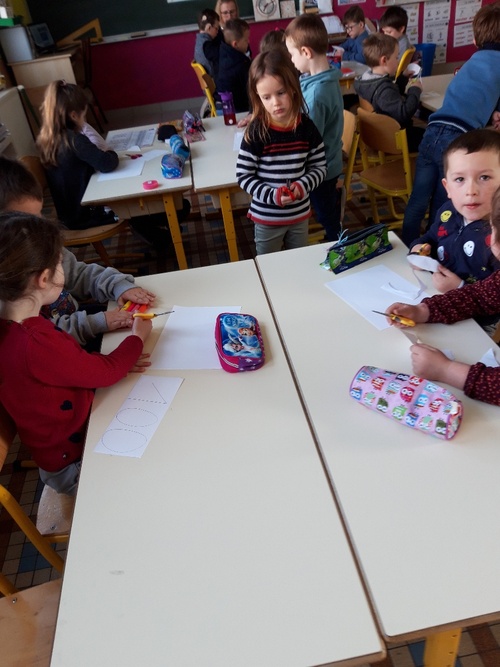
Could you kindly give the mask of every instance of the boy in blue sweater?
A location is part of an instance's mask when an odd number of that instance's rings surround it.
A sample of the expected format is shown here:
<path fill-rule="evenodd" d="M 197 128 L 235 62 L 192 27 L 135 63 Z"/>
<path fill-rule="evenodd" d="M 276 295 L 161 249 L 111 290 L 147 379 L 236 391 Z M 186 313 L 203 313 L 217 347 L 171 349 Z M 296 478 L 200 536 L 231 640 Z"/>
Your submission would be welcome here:
<path fill-rule="evenodd" d="M 342 50 L 342 60 L 355 61 L 365 64 L 365 59 L 363 53 L 363 42 L 368 37 L 369 33 L 365 26 L 365 18 L 363 10 L 357 5 L 353 5 L 346 10 L 343 19 L 343 23 L 349 38 L 336 48 L 336 50 Z"/>
<path fill-rule="evenodd" d="M 500 108 L 500 2 L 484 6 L 478 11 L 473 20 L 474 41 L 478 50 L 460 69 L 448 86 L 441 109 L 431 114 L 425 133 L 419 148 L 413 189 L 405 212 L 402 235 L 403 241 L 409 246 L 420 234 L 420 228 L 429 204 L 429 222 L 435 220 L 437 212 L 446 200 L 446 193 L 441 181 L 444 176 L 442 160 L 443 152 L 455 137 L 471 130 L 486 127 Z"/>
<path fill-rule="evenodd" d="M 450 200 L 439 209 L 436 219 L 428 231 L 411 245 L 411 252 L 433 256 L 440 263 L 439 270 L 433 274 L 434 287 L 443 293 L 486 278 L 500 268 L 500 263 L 491 251 L 491 229 L 489 221 L 493 195 L 500 185 L 500 133 L 489 129 L 478 129 L 459 135 L 448 147 L 443 155 L 445 176 L 443 183 Z M 490 334 L 489 327 L 499 321 L 496 314 L 493 318 L 484 318 L 479 322 Z"/>
<path fill-rule="evenodd" d="M 319 16 L 314 14 L 304 14 L 292 20 L 285 32 L 286 45 L 294 65 L 301 73 L 300 82 L 302 93 L 308 109 L 308 114 L 315 124 L 324 141 L 327 164 L 327 178 L 309 195 L 318 221 L 325 228 L 327 241 L 336 241 L 341 231 L 340 208 L 340 191 L 337 187 L 338 178 L 342 171 L 343 101 L 339 83 L 340 70 L 330 67 L 326 55 L 328 48 L 328 35 L 325 25 Z"/>

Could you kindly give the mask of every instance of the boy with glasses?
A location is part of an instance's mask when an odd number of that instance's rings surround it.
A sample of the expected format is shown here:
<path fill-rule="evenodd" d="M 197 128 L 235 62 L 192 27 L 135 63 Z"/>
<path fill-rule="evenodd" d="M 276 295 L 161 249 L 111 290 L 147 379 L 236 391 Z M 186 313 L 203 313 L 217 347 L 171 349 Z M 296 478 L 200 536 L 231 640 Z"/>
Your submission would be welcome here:
<path fill-rule="evenodd" d="M 363 43 L 369 34 L 365 26 L 365 18 L 363 10 L 357 5 L 353 5 L 346 10 L 343 19 L 343 24 L 348 35 L 348 39 L 335 49 L 342 52 L 342 60 L 355 61 L 365 64 L 365 58 L 363 52 Z"/>

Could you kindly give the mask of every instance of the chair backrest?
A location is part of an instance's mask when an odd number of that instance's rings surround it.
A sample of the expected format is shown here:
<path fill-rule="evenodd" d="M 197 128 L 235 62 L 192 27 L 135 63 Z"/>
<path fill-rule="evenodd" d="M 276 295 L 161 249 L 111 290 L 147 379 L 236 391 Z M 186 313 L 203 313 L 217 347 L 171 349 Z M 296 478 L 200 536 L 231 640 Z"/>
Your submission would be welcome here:
<path fill-rule="evenodd" d="M 191 65 L 198 79 L 201 88 L 207 98 L 210 108 L 212 117 L 216 117 L 216 109 L 214 97 L 216 89 L 215 82 L 202 65 L 193 60 Z"/>
<path fill-rule="evenodd" d="M 408 66 L 411 62 L 416 49 L 415 47 L 411 47 L 404 52 L 401 57 L 399 63 L 395 76 L 395 80 L 406 70 Z"/>
<path fill-rule="evenodd" d="M 30 155 L 20 157 L 19 160 L 31 173 L 35 178 L 39 184 L 42 190 L 46 190 L 49 186 L 47 180 L 46 175 L 39 156 Z"/>
<path fill-rule="evenodd" d="M 365 26 L 370 34 L 371 34 L 375 33 L 379 31 L 379 21 L 376 19 L 370 19 L 365 17 Z"/>
<path fill-rule="evenodd" d="M 366 111 L 370 112 L 374 112 L 375 110 L 372 104 L 367 100 L 361 97 L 359 97 L 359 107 L 360 107 Z"/>
<path fill-rule="evenodd" d="M 398 155 L 402 154 L 402 148 L 398 144 L 397 135 L 401 130 L 400 126 L 395 119 L 383 114 L 369 112 L 360 108 L 358 110 L 358 124 L 361 142 L 367 147 L 379 152 L 382 152 L 389 155 Z"/>
<path fill-rule="evenodd" d="M 345 190 L 347 199 L 351 199 L 351 183 L 359 140 L 359 133 L 357 127 L 357 118 L 351 111 L 343 110 L 344 126 L 342 137 L 342 150 L 347 160 L 346 166 L 344 172 L 344 179 L 343 183 Z"/>

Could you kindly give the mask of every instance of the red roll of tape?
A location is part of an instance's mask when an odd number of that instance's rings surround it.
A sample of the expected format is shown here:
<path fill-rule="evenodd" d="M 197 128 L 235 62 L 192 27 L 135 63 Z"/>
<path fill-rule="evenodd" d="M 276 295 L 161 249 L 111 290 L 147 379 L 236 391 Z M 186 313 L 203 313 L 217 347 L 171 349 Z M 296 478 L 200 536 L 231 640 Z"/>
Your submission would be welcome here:
<path fill-rule="evenodd" d="M 156 180 L 149 180 L 144 182 L 143 183 L 143 189 L 148 190 L 152 190 L 158 187 L 159 185 L 158 181 Z"/>

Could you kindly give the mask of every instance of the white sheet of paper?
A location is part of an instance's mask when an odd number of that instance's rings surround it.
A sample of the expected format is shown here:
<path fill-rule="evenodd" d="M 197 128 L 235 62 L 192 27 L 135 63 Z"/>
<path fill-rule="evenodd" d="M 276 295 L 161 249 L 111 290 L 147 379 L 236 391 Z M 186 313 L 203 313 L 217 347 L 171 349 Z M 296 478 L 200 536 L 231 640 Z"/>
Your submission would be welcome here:
<path fill-rule="evenodd" d="M 95 447 L 94 451 L 108 455 L 141 458 L 160 423 L 172 402 L 184 378 L 166 377 L 159 377 L 143 375 L 138 380 Z"/>
<path fill-rule="evenodd" d="M 493 348 L 490 348 L 482 357 L 479 361 L 489 367 L 493 367 L 494 368 L 500 366 L 496 356 Z"/>
<path fill-rule="evenodd" d="M 120 151 L 129 150 L 134 147 L 138 146 L 139 147 L 151 146 L 155 138 L 156 130 L 154 127 L 141 130 L 120 130 L 112 131 L 107 135 L 106 140 L 110 150 Z"/>
<path fill-rule="evenodd" d="M 439 262 L 431 257 L 423 255 L 411 254 L 407 254 L 407 260 L 411 266 L 417 269 L 427 271 L 434 273 L 439 270 Z"/>
<path fill-rule="evenodd" d="M 174 370 L 181 369 L 221 369 L 215 345 L 215 323 L 218 314 L 225 312 L 241 313 L 241 306 L 185 307 L 175 305 L 172 309 L 174 311 L 169 317 L 154 349 L 151 356 L 151 368 L 156 369 Z"/>
<path fill-rule="evenodd" d="M 120 158 L 118 166 L 114 171 L 107 173 L 100 173 L 97 179 L 99 181 L 105 181 L 138 176 L 142 173 L 145 161 L 143 157 L 132 159 L 129 157 Z"/>
<path fill-rule="evenodd" d="M 234 133 L 233 147 L 233 151 L 238 152 L 239 152 L 241 144 L 244 134 L 244 130 L 239 130 Z"/>
<path fill-rule="evenodd" d="M 424 292 L 415 299 L 408 298 L 408 294 L 415 294 L 418 290 L 408 281 L 384 265 L 379 265 L 359 272 L 350 274 L 325 284 L 329 289 L 341 298 L 379 330 L 385 329 L 390 326 L 384 316 L 373 313 L 372 310 L 386 312 L 388 307 L 397 300 L 398 292 L 403 296 L 399 300 L 415 305 L 428 295 Z M 388 284 L 392 287 L 392 293 L 386 290 Z"/>

